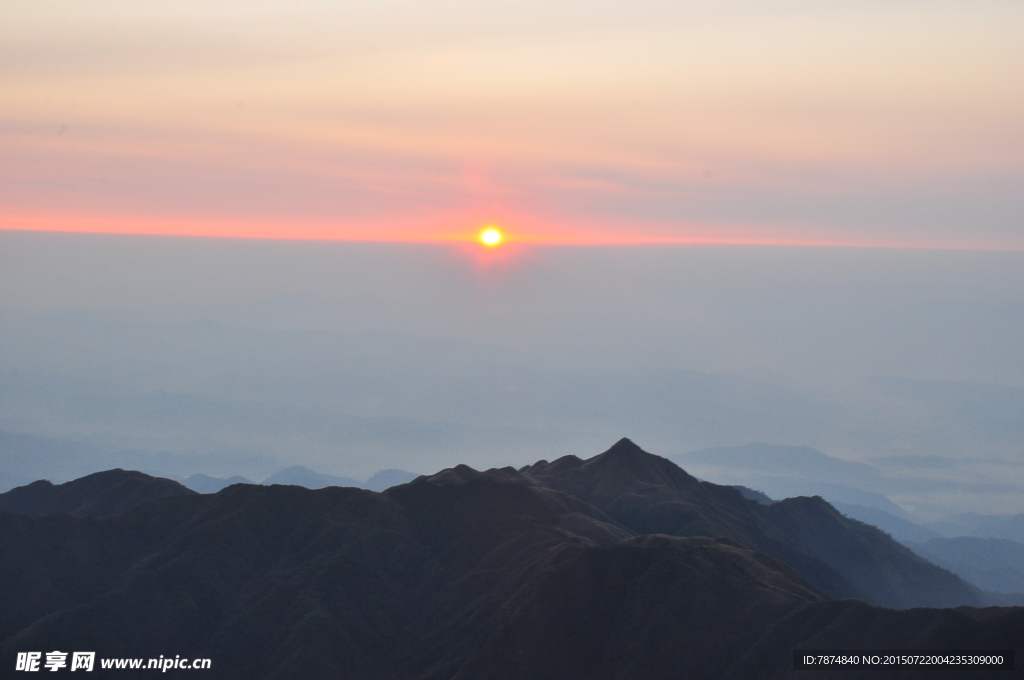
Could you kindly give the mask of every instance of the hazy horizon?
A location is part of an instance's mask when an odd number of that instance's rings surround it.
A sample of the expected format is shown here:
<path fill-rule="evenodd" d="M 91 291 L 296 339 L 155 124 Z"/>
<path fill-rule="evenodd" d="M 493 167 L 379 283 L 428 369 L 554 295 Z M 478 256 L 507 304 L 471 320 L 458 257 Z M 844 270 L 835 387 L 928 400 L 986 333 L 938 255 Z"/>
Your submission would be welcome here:
<path fill-rule="evenodd" d="M 257 480 L 291 464 L 362 480 L 384 467 L 428 473 L 463 462 L 478 467 L 521 465 L 570 453 L 589 458 L 625 435 L 659 456 L 760 442 L 816 448 L 833 457 L 876 465 L 884 479 L 860 484 L 926 517 L 961 511 L 1023 513 L 1024 369 L 1019 343 L 1024 329 L 1024 254 L 1017 252 L 720 246 L 521 246 L 494 256 L 456 245 L 295 242 L 5 232 L 0 234 L 1 430 L 85 444 L 97 459 L 169 474 L 243 475 Z M 83 460 L 55 478 L 91 471 Z M 743 482 L 734 469 L 721 481 Z"/>

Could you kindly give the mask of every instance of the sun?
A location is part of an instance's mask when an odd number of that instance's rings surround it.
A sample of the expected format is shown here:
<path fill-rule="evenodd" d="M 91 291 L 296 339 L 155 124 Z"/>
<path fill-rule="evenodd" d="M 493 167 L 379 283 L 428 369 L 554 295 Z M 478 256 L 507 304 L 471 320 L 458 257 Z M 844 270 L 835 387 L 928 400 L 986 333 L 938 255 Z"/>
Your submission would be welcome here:
<path fill-rule="evenodd" d="M 503 240 L 503 234 L 497 228 L 489 227 L 480 232 L 479 239 L 482 244 L 489 247 L 494 247 L 500 244 Z"/>

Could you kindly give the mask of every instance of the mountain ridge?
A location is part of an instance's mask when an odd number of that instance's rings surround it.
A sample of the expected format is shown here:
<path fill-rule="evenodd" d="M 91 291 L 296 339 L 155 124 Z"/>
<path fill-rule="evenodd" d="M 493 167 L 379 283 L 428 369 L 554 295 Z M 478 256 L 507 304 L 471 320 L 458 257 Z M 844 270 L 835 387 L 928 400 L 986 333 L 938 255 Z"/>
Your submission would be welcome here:
<path fill-rule="evenodd" d="M 821 512 L 854 539 L 875 540 L 818 498 L 790 499 L 763 506 L 732 489 L 698 481 L 667 461 L 621 442 L 608 455 L 481 471 L 462 465 L 378 493 L 357 488 L 233 485 L 215 494 L 164 496 L 109 517 L 0 515 L 0 660 L 26 649 L 96 649 L 101 655 L 147 657 L 155 651 L 214 659 L 218 677 L 248 679 L 335 677 L 436 679 L 451 678 L 608 680 L 638 677 L 677 679 L 682 669 L 695 678 L 791 678 L 791 651 L 800 647 L 948 648 L 950 643 L 1008 645 L 1024 637 L 1024 609 L 887 609 L 855 600 L 833 600 L 802 575 L 806 568 L 743 544 L 760 532 L 812 525 Z M 648 522 L 689 528 L 690 536 L 639 532 L 630 526 Z M 692 529 L 719 526 L 738 537 L 697 535 Z M 555 486 L 574 486 L 597 505 Z M 831 671 L 802 677 L 848 677 Z M 719 519 L 697 515 L 723 510 Z"/>
<path fill-rule="evenodd" d="M 952 574 L 925 561 L 881 531 L 841 515 L 820 497 L 789 498 L 766 505 L 744 497 L 740 490 L 697 480 L 670 460 L 644 451 L 630 440 L 622 439 L 607 451 L 586 461 L 576 458 L 526 466 L 520 471 L 542 484 L 581 497 L 636 533 L 722 536 L 786 562 L 822 591 L 836 598 L 856 597 L 892 607 L 978 605 L 983 603 L 981 592 Z M 802 539 L 813 532 L 815 540 Z"/>
<path fill-rule="evenodd" d="M 174 480 L 150 476 L 136 471 L 116 469 L 94 473 L 56 486 L 45 479 L 0 494 L 0 510 L 38 516 L 65 512 L 76 515 L 90 515 L 98 517 L 105 517 L 118 514 L 142 502 L 168 496 L 189 495 L 197 493 Z"/>

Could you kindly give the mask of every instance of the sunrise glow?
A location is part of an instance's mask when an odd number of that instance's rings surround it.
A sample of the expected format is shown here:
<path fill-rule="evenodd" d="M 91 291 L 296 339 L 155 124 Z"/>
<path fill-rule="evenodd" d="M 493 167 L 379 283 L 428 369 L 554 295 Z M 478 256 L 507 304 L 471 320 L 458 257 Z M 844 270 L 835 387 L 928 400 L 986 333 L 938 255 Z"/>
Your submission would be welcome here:
<path fill-rule="evenodd" d="M 503 235 L 498 229 L 491 227 L 482 231 L 480 235 L 480 241 L 484 246 L 493 247 L 500 245 L 503 240 Z"/>
<path fill-rule="evenodd" d="M 685 3 L 656 5 L 639 17 L 630 3 L 614 1 L 580 19 L 569 6 L 542 9 L 529 3 L 488 6 L 353 3 L 263 3 L 258 10 L 220 0 L 196 4 L 105 1 L 101 6 L 59 0 L 9 6 L 0 33 L 10 52 L 4 56 L 0 135 L 0 228 L 256 238 L 499 243 L 481 240 L 481 217 L 516 224 L 514 243 L 787 243 L 1023 249 L 1019 102 L 1024 101 L 1024 51 L 1018 47 L 1024 4 L 986 1 L 965 4 L 827 3 L 818 10 L 735 11 Z"/>

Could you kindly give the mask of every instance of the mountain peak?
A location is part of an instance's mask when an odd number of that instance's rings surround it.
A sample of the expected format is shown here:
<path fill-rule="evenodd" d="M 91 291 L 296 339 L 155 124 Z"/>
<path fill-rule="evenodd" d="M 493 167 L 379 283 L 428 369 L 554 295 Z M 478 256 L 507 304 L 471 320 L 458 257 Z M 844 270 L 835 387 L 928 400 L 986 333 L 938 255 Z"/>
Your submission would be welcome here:
<path fill-rule="evenodd" d="M 688 493 L 699 493 L 697 481 L 669 460 L 645 451 L 628 438 L 622 438 L 606 451 L 585 461 L 572 457 L 564 457 L 550 464 L 539 463 L 523 469 L 526 473 L 545 484 L 576 496 L 588 502 L 610 501 L 620 495 L 642 493 L 655 486 L 664 486 L 679 490 L 686 489 Z"/>
<path fill-rule="evenodd" d="M 606 465 L 610 464 L 617 468 L 625 467 L 632 470 L 636 473 L 653 465 L 658 471 L 666 466 L 662 465 L 669 462 L 661 457 L 647 452 L 642 449 L 631 439 L 624 437 L 612 445 L 611 449 L 589 460 L 588 463 Z M 676 466 L 670 464 L 671 468 Z"/>
<path fill-rule="evenodd" d="M 617 457 L 622 456 L 651 455 L 642 449 L 631 440 L 629 438 L 623 437 L 602 455 L 613 456 Z"/>

